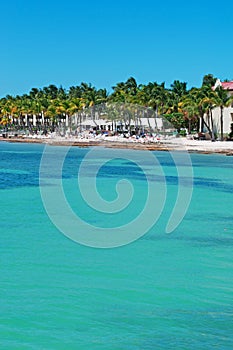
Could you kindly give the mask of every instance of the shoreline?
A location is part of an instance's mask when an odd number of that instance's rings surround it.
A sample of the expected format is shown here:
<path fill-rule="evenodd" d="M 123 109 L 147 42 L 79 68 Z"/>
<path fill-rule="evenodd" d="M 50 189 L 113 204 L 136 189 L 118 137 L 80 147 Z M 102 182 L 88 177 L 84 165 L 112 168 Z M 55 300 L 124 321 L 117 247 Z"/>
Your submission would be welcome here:
<path fill-rule="evenodd" d="M 190 153 L 215 154 L 224 154 L 228 156 L 233 156 L 233 141 L 217 141 L 213 142 L 209 141 L 194 140 L 190 140 L 183 138 L 166 140 L 162 140 L 158 142 L 154 143 L 146 143 L 136 142 L 122 141 L 92 140 L 73 139 L 29 138 L 19 138 L 15 137 L 9 138 L 4 138 L 0 137 L 0 142 L 19 143 L 26 143 L 41 144 L 55 146 L 71 146 L 83 148 L 99 146 L 109 148 L 127 149 L 138 150 L 161 151 L 182 151 L 184 150 Z"/>

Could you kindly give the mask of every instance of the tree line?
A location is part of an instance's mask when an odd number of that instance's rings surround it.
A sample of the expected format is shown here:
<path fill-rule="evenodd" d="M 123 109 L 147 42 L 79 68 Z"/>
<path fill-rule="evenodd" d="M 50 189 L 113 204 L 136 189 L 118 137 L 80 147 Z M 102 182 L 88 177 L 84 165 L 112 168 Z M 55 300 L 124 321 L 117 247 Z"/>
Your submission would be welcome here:
<path fill-rule="evenodd" d="M 120 82 L 112 87 L 112 92 L 108 93 L 106 89 L 98 89 L 91 84 L 83 83 L 77 86 L 72 86 L 67 90 L 62 87 L 51 85 L 40 89 L 36 88 L 32 88 L 28 94 L 14 96 L 8 95 L 0 99 L 0 125 L 5 126 L 10 123 L 23 125 L 24 117 L 34 116 L 39 117 L 43 115 L 44 120 L 51 125 L 56 125 L 58 119 L 70 117 L 87 107 L 91 107 L 99 104 L 108 102 L 117 103 L 128 103 L 135 104 L 153 109 L 158 115 L 162 116 L 172 123 L 178 131 L 183 128 L 187 128 L 189 133 L 195 130 L 202 130 L 207 129 L 212 138 L 215 139 L 212 112 L 215 107 L 220 107 L 220 137 L 223 141 L 223 110 L 231 104 L 233 100 L 226 90 L 220 86 L 213 90 L 216 79 L 211 73 L 203 77 L 201 88 L 194 87 L 187 89 L 187 83 L 175 80 L 168 89 L 165 87 L 165 83 L 150 82 L 147 84 L 138 84 L 135 78 L 131 77 L 125 82 Z M 208 118 L 203 118 L 206 114 Z"/>

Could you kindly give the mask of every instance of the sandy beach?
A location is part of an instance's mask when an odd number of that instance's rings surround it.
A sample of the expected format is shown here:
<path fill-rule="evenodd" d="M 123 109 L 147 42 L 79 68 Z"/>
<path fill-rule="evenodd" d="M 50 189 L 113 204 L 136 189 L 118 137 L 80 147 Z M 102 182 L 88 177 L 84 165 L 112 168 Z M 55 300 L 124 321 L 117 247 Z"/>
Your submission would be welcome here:
<path fill-rule="evenodd" d="M 111 148 L 122 148 L 142 150 L 147 150 L 170 151 L 175 150 L 179 151 L 185 150 L 189 152 L 206 153 L 217 153 L 229 155 L 233 155 L 233 142 L 229 141 L 215 141 L 215 142 L 204 140 L 192 140 L 185 138 L 174 138 L 150 141 L 145 139 L 125 139 L 118 137 L 114 137 L 96 138 L 88 139 L 73 137 L 68 138 L 60 137 L 55 137 L 51 138 L 47 137 L 30 137 L 20 138 L 16 137 L 8 138 L 4 138 L 0 137 L 0 141 L 8 142 L 33 143 L 40 143 L 59 146 L 69 146 L 88 147 L 99 146 Z"/>

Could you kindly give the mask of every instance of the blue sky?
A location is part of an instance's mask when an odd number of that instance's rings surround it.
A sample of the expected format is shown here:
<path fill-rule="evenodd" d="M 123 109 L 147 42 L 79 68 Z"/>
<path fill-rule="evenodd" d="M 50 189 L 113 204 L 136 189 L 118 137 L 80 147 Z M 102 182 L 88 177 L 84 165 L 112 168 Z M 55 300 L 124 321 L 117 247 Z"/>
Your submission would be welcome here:
<path fill-rule="evenodd" d="M 50 84 L 61 85 L 66 88 L 83 82 L 91 83 L 97 87 L 105 87 L 110 91 L 112 86 L 120 81 L 125 81 L 129 76 L 134 76 L 139 83 L 146 83 L 150 81 L 165 82 L 167 87 L 176 79 L 188 82 L 189 87 L 200 86 L 203 75 L 211 73 L 222 79 L 233 79 L 233 67 L 232 63 L 233 49 L 231 42 L 233 2 L 228 0 L 222 1 L 198 0 L 194 2 L 168 0 L 164 2 L 153 0 L 135 1 L 129 0 L 107 1 L 51 0 L 12 0 L 8 2 L 3 0 L 0 5 L 1 19 L 0 84 L 0 96 L 21 94 L 29 92 L 32 87 L 42 87 Z"/>

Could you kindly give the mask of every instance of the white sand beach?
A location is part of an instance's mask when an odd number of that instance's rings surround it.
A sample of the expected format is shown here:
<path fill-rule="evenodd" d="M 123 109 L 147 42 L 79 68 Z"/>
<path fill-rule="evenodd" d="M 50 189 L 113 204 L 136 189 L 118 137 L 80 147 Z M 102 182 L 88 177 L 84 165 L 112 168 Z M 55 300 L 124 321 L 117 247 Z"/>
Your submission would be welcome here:
<path fill-rule="evenodd" d="M 34 135 L 33 137 L 17 138 L 19 137 L 4 138 L 0 137 L 0 141 L 11 142 L 40 143 L 44 143 L 52 145 L 70 145 L 82 147 L 101 146 L 115 148 L 126 148 L 152 150 L 185 150 L 190 152 L 213 153 L 221 153 L 229 155 L 233 155 L 233 141 L 217 141 L 213 142 L 208 140 L 196 140 L 185 138 L 186 137 L 174 138 L 149 137 L 139 138 L 134 137 L 128 138 L 124 138 L 120 136 L 102 136 L 90 137 L 86 135 L 82 136 L 62 137 L 54 135 L 50 135 L 46 137 Z"/>
<path fill-rule="evenodd" d="M 231 141 L 215 141 L 213 142 L 209 140 L 192 140 L 185 138 L 178 138 L 174 139 L 164 140 L 161 143 L 166 144 L 170 147 L 172 147 L 180 149 L 185 149 L 188 151 L 197 151 L 215 153 L 225 153 L 233 152 L 233 142 Z"/>

